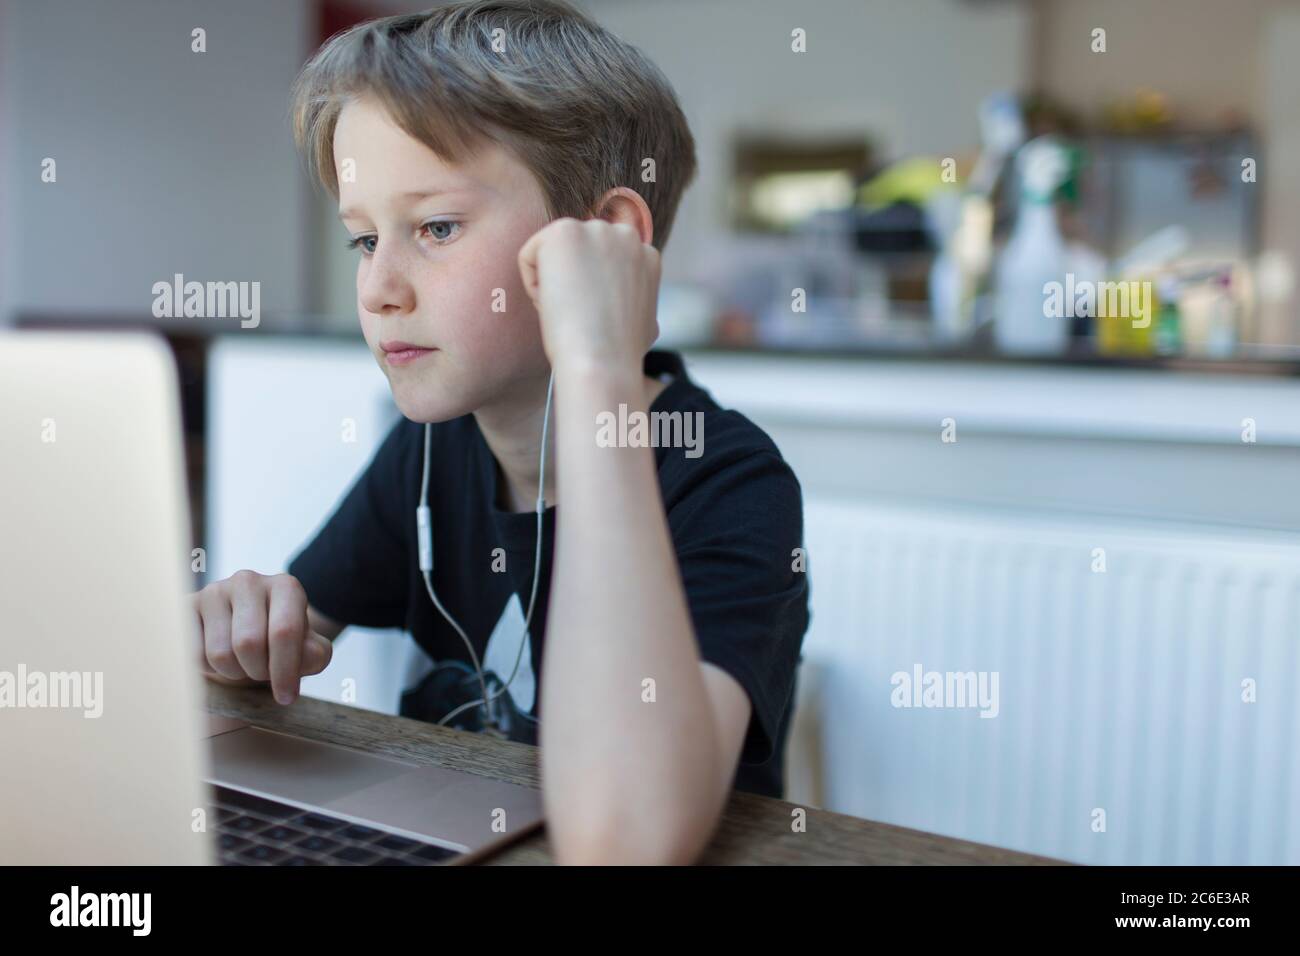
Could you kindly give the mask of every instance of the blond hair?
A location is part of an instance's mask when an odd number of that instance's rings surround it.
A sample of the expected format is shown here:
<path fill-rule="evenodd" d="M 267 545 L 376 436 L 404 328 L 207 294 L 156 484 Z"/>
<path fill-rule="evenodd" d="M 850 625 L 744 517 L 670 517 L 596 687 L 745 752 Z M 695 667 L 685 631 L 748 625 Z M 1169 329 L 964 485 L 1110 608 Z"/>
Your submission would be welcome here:
<path fill-rule="evenodd" d="M 368 20 L 334 36 L 304 66 L 293 87 L 292 110 L 295 139 L 315 177 L 338 198 L 332 136 L 343 105 L 355 96 L 374 96 L 400 128 L 450 163 L 467 160 L 484 140 L 495 141 L 512 152 L 537 177 L 550 217 L 590 217 L 599 198 L 612 187 L 627 186 L 643 196 L 654 218 L 654 247 L 663 250 L 680 198 L 696 171 L 694 139 L 669 82 L 647 57 L 562 0 L 462 0 L 421 13 Z M 652 182 L 642 173 L 653 168 Z"/>

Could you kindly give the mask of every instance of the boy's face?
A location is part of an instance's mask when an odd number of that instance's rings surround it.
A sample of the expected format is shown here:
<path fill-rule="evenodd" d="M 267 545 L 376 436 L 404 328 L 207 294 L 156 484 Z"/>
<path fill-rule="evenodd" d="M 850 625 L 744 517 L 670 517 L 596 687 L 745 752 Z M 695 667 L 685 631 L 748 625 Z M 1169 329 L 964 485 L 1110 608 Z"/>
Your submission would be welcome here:
<path fill-rule="evenodd" d="M 487 143 L 472 163 L 452 166 L 395 125 L 381 106 L 361 98 L 342 108 L 333 141 L 340 195 L 340 219 L 358 245 L 357 302 L 364 338 L 389 380 L 396 404 L 409 420 L 424 422 L 444 421 L 517 394 L 522 382 L 547 373 L 537 314 L 522 285 L 516 257 L 524 242 L 548 221 L 543 195 L 533 175 L 501 146 Z M 386 352 L 383 345 L 397 340 L 433 350 L 404 361 Z M 355 182 L 348 179 L 347 159 L 355 162 Z"/>

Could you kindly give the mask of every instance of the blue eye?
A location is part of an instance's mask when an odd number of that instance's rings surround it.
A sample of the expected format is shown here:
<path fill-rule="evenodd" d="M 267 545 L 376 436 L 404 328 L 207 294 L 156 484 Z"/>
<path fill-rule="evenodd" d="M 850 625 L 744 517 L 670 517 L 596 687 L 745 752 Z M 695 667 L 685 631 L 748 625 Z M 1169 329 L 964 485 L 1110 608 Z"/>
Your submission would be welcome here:
<path fill-rule="evenodd" d="M 425 223 L 422 228 L 428 232 L 431 238 L 440 243 L 444 243 L 450 240 L 458 232 L 451 232 L 451 227 L 463 227 L 463 222 L 451 220 L 445 221 L 438 220 Z M 439 234 L 434 231 L 440 227 L 444 227 L 448 230 L 448 234 Z"/>
<path fill-rule="evenodd" d="M 456 220 L 437 220 L 424 223 L 421 227 L 421 231 L 429 236 L 438 245 L 446 244 L 456 237 L 463 228 L 463 222 Z M 374 254 L 377 236 L 369 235 L 363 235 L 347 240 L 345 244 L 348 250 L 361 249 L 363 255 L 370 256 Z"/>
<path fill-rule="evenodd" d="M 364 245 L 367 243 L 372 243 L 378 239 L 374 236 L 359 236 L 348 240 L 345 244 L 347 249 L 354 250 L 360 247 L 365 255 L 372 255 L 374 250 L 373 245 Z"/>

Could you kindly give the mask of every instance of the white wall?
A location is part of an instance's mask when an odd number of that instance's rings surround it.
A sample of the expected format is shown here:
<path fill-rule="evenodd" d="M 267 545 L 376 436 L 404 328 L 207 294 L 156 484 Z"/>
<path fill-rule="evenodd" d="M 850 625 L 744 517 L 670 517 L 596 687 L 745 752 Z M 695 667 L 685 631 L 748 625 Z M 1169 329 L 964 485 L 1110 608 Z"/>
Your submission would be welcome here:
<path fill-rule="evenodd" d="M 1029 77 L 1029 18 L 1022 3 L 965 3 L 958 0 L 824 0 L 814 3 L 768 0 L 642 3 L 630 0 L 589 0 L 584 5 L 598 21 L 644 51 L 671 80 L 695 136 L 700 167 L 698 178 L 686 193 L 665 255 L 664 274 L 669 280 L 689 277 L 693 262 L 703 262 L 712 243 L 726 230 L 726 200 L 731 181 L 731 139 L 737 130 L 770 131 L 799 137 L 841 133 L 869 138 L 877 145 L 880 159 L 892 160 L 918 152 L 941 151 L 944 156 L 977 146 L 977 105 L 988 92 L 1019 89 Z M 798 26 L 807 32 L 807 53 L 791 53 L 791 31 Z"/>
<path fill-rule="evenodd" d="M 1259 62 L 1263 77 L 1263 91 L 1261 109 L 1266 154 L 1260 163 L 1260 184 L 1263 191 L 1263 248 L 1280 252 L 1296 273 L 1300 275 L 1300 111 L 1295 107 L 1300 95 L 1300 9 L 1291 8 L 1271 10 L 1266 19 Z M 1294 291 L 1276 308 L 1265 310 L 1261 324 L 1261 339 L 1270 342 L 1300 344 L 1300 320 L 1295 312 L 1300 299 Z"/>
<path fill-rule="evenodd" d="M 1271 12 L 1283 5 L 1278 0 L 1043 0 L 1038 67 L 1047 93 L 1091 117 L 1099 114 L 1104 104 L 1113 98 L 1128 98 L 1142 87 L 1164 91 L 1189 125 L 1208 125 L 1221 119 L 1226 111 L 1234 111 L 1257 123 L 1267 119 L 1262 86 L 1264 78 L 1259 54 Z M 1106 29 L 1107 52 L 1092 53 L 1091 34 L 1094 27 Z"/>
<path fill-rule="evenodd" d="M 306 185 L 294 151 L 288 121 L 288 90 L 312 40 L 309 0 L 230 0 L 217 4 L 188 0 L 47 1 L 11 3 L 6 13 L 2 84 L 14 109 L 8 130 L 11 152 L 5 165 L 7 242 L 4 278 L 8 310 L 150 318 L 153 282 L 170 280 L 175 271 L 201 281 L 260 281 L 263 313 L 298 312 L 306 307 Z M 41 160 L 49 156 L 57 162 L 58 183 L 40 182 Z M 191 29 L 207 29 L 207 53 L 191 53 Z"/>
<path fill-rule="evenodd" d="M 16 59 L 18 42 L 15 37 L 13 9 L 9 0 L 0 0 L 0 327 L 12 324 L 11 300 L 14 271 L 10 253 L 17 236 L 17 224 L 12 213 L 14 182 L 12 171 L 17 168 L 14 151 L 13 120 L 16 98 L 13 73 L 5 64 L 12 64 Z"/>

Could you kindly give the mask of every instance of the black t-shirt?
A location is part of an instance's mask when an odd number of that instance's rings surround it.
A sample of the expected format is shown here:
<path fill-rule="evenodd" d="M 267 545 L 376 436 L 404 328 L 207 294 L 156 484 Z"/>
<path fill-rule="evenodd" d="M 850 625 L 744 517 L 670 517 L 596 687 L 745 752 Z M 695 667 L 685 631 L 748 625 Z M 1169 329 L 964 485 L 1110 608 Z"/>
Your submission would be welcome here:
<path fill-rule="evenodd" d="M 803 637 L 809 621 L 807 577 L 802 560 L 802 506 L 800 484 L 768 436 L 740 413 L 723 409 L 688 377 L 679 354 L 655 349 L 645 357 L 646 375 L 673 378 L 652 404 L 650 412 L 702 413 L 702 453 L 690 458 L 683 447 L 654 447 L 659 485 L 701 657 L 734 677 L 748 695 L 753 708 L 734 787 L 779 798 L 784 793 L 783 758 Z M 471 414 L 432 426 L 429 489 L 434 557 L 431 581 L 441 605 L 463 627 L 487 673 L 492 697 L 509 680 L 509 692 L 494 703 L 512 738 L 536 743 L 537 720 L 545 719 L 538 702 L 557 507 L 544 510 L 541 572 L 528 640 L 519 651 L 532 584 L 536 541 L 536 511 L 510 512 L 498 507 L 499 467 Z M 401 714 L 433 722 L 482 694 L 463 640 L 433 605 L 418 567 L 416 518 L 423 464 L 424 425 L 401 418 L 318 534 L 291 562 L 288 569 L 303 585 L 311 605 L 342 624 L 405 629 L 438 666 L 401 699 Z M 480 707 L 469 707 L 447 725 L 477 730 Z"/>

